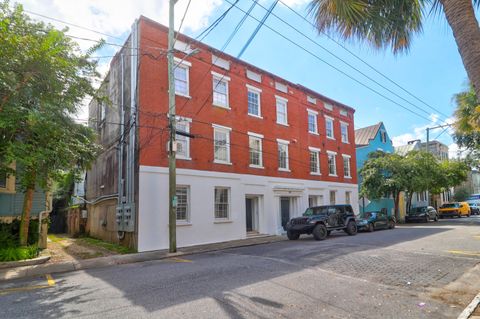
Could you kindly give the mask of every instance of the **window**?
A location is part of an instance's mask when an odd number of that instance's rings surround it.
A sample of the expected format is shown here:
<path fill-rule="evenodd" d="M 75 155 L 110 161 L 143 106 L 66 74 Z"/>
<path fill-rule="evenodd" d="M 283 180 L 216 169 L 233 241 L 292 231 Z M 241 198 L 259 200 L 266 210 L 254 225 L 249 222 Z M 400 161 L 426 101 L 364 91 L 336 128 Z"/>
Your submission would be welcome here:
<path fill-rule="evenodd" d="M 333 109 L 333 105 L 328 103 L 324 103 L 325 110 L 326 109 L 332 111 Z"/>
<path fill-rule="evenodd" d="M 307 110 L 308 112 L 308 131 L 309 133 L 318 134 L 317 119 L 318 112 L 311 110 Z"/>
<path fill-rule="evenodd" d="M 289 171 L 289 163 L 288 150 L 288 146 L 289 142 L 284 140 L 277 139 L 278 145 L 278 160 L 279 170 L 288 171 Z"/>
<path fill-rule="evenodd" d="M 348 134 L 348 123 L 341 122 L 341 141 L 344 143 L 349 143 Z"/>
<path fill-rule="evenodd" d="M 263 168 L 262 147 L 262 141 L 263 135 L 261 135 L 249 132 L 249 163 L 251 167 Z"/>
<path fill-rule="evenodd" d="M 330 205 L 334 205 L 336 202 L 336 191 L 332 190 L 329 192 L 330 198 Z"/>
<path fill-rule="evenodd" d="M 287 102 L 289 101 L 279 96 L 276 96 L 276 109 L 277 123 L 280 124 L 284 125 L 288 125 Z"/>
<path fill-rule="evenodd" d="M 106 119 L 106 107 L 105 102 L 101 102 L 100 107 L 100 120 L 103 121 Z"/>
<path fill-rule="evenodd" d="M 7 176 L 6 172 L 0 172 L 0 188 L 6 188 L 7 186 Z"/>
<path fill-rule="evenodd" d="M 230 199 L 230 190 L 229 188 L 221 187 L 215 187 L 215 191 L 214 195 L 215 197 L 214 201 L 215 209 L 215 218 L 218 219 L 228 219 L 229 217 L 229 211 L 230 207 L 229 203 Z"/>
<path fill-rule="evenodd" d="M 230 128 L 225 127 L 217 125 L 213 125 L 214 129 L 214 162 L 226 164 L 230 164 Z"/>
<path fill-rule="evenodd" d="M 230 78 L 226 76 L 212 71 L 213 79 L 213 105 L 226 108 L 229 108 L 229 99 L 228 86 L 228 82 Z"/>
<path fill-rule="evenodd" d="M 332 139 L 334 139 L 334 129 L 333 118 L 329 117 L 325 117 L 326 123 L 326 134 L 327 138 Z"/>
<path fill-rule="evenodd" d="M 248 114 L 253 116 L 260 117 L 261 117 L 261 113 L 260 98 L 261 89 L 258 89 L 251 86 L 247 84 L 248 92 L 248 97 L 247 95 L 248 101 Z"/>
<path fill-rule="evenodd" d="M 175 58 L 174 76 L 175 82 L 175 94 L 183 96 L 189 97 L 189 68 L 192 64 L 186 61 L 182 61 L 181 59 Z"/>
<path fill-rule="evenodd" d="M 283 92 L 284 93 L 288 93 L 288 89 L 287 85 L 283 84 L 279 82 L 275 82 L 275 88 L 279 91 Z"/>
<path fill-rule="evenodd" d="M 261 75 L 261 74 L 248 70 L 246 70 L 246 74 L 247 78 L 248 78 L 257 82 L 261 83 L 262 80 Z"/>
<path fill-rule="evenodd" d="M 386 131 L 383 131 L 383 129 L 380 133 L 381 141 L 382 143 L 386 143 L 387 139 Z"/>
<path fill-rule="evenodd" d="M 327 151 L 328 155 L 328 159 L 329 173 L 330 176 L 337 176 L 336 165 L 336 153 L 334 152 Z"/>
<path fill-rule="evenodd" d="M 190 152 L 189 148 L 190 144 L 190 139 L 189 137 L 176 134 L 177 148 L 177 150 L 176 155 L 178 159 L 191 159 L 190 156 Z M 178 118 L 177 121 L 176 126 L 176 130 L 184 132 L 189 133 L 190 129 L 190 125 L 191 119 L 183 118 Z"/>
<path fill-rule="evenodd" d="M 310 157 L 310 173 L 313 175 L 320 175 L 320 169 L 319 154 L 320 150 L 318 149 L 313 148 L 309 147 Z"/>
<path fill-rule="evenodd" d="M 351 157 L 347 155 L 343 155 L 343 163 L 344 173 L 344 177 L 349 178 L 351 178 L 351 174 L 350 159 Z"/>
<path fill-rule="evenodd" d="M 176 213 L 176 217 L 177 221 L 189 222 L 189 187 L 187 186 L 181 186 L 177 185 L 176 192 L 177 202 Z"/>
<path fill-rule="evenodd" d="M 230 70 L 230 62 L 217 56 L 213 55 L 212 56 L 212 64 L 217 66 L 226 70 Z"/>
<path fill-rule="evenodd" d="M 344 116 L 348 116 L 348 112 L 346 110 L 342 109 L 341 111 L 340 109 L 340 115 Z"/>
<path fill-rule="evenodd" d="M 351 191 L 346 191 L 345 194 L 345 203 L 347 204 L 351 204 Z"/>

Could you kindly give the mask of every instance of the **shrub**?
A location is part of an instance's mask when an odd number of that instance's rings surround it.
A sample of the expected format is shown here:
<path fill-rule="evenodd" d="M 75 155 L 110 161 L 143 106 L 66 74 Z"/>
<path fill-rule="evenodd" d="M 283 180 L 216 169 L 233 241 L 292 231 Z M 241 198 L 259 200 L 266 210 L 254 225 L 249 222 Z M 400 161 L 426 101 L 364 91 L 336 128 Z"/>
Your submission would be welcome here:
<path fill-rule="evenodd" d="M 16 219 L 10 223 L 6 223 L 0 222 L 0 249 L 4 248 L 15 247 L 19 245 L 19 240 L 20 220 Z M 34 245 L 38 243 L 39 236 L 38 231 L 38 220 L 30 220 L 28 244 L 30 245 Z"/>
<path fill-rule="evenodd" d="M 35 245 L 30 245 L 32 246 L 22 247 L 12 247 L 4 248 L 0 249 L 0 262 L 13 261 L 23 260 L 28 259 L 34 258 L 38 256 L 39 250 L 37 246 Z"/>

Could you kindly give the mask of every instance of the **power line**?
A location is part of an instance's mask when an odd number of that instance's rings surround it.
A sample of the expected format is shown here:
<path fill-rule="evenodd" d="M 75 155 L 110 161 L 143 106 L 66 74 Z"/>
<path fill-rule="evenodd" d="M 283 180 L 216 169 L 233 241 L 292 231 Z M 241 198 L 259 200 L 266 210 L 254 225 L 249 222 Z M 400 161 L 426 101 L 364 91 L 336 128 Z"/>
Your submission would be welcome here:
<path fill-rule="evenodd" d="M 174 40 L 174 44 L 176 43 L 179 33 L 180 35 L 181 29 L 182 27 L 186 16 L 190 6 L 191 2 L 191 0 L 188 0 L 188 2 L 182 18 L 179 26 L 177 34 Z"/>
<path fill-rule="evenodd" d="M 396 86 L 409 95 L 415 99 L 428 107 L 434 111 L 444 116 L 445 116 L 448 120 L 449 116 L 435 108 L 406 89 L 395 81 L 390 78 L 363 59 L 345 46 L 343 44 L 336 40 L 327 33 L 323 31 L 319 31 L 323 34 L 329 39 L 335 43 L 342 48 L 351 55 L 360 61 L 376 73 L 378 74 L 388 81 Z M 302 19 L 312 26 L 317 29 L 315 24 L 310 21 L 303 16 L 283 1 L 279 0 L 282 4 Z"/>

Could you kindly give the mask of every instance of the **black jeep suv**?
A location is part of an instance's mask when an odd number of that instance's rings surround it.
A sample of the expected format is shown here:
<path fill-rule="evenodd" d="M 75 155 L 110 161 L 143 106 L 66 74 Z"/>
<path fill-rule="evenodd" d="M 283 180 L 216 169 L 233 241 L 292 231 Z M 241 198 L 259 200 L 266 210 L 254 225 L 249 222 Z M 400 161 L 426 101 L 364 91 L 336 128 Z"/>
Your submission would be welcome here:
<path fill-rule="evenodd" d="M 286 224 L 287 236 L 290 240 L 297 240 L 301 234 L 312 234 L 316 240 L 323 240 L 334 230 L 344 230 L 349 235 L 356 235 L 357 229 L 354 212 L 350 205 L 326 205 L 307 208 L 302 217 L 293 218 Z"/>

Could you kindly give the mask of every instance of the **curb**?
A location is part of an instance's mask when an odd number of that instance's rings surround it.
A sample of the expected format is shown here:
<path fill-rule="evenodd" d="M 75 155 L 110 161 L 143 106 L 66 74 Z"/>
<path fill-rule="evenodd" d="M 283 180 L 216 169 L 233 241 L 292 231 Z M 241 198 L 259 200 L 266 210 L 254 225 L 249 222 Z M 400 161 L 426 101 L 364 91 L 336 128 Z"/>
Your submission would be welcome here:
<path fill-rule="evenodd" d="M 42 256 L 27 260 L 14 261 L 4 262 L 0 262 L 0 270 L 3 269 L 17 267 L 21 267 L 35 265 L 46 263 L 50 258 L 49 254 L 45 256 Z"/>
<path fill-rule="evenodd" d="M 468 319 L 470 316 L 475 310 L 480 303 L 480 293 L 478 293 L 474 299 L 471 302 L 463 311 L 457 318 L 458 319 Z"/>
<path fill-rule="evenodd" d="M 195 246 L 190 247 L 186 247 L 176 253 L 171 254 L 164 250 L 112 256 L 95 258 L 77 261 L 71 261 L 54 264 L 46 264 L 18 267 L 11 269 L 0 269 L 0 281 L 10 280 L 28 277 L 38 276 L 47 274 L 68 272 L 87 269 L 100 268 L 117 265 L 166 259 L 180 256 L 191 255 L 222 250 L 243 247 L 267 244 L 285 240 L 283 237 L 277 236 L 264 237 L 265 241 L 253 242 L 247 240 L 243 243 L 234 243 L 230 246 L 221 246 L 221 242 L 209 245 L 199 245 L 195 250 Z"/>

